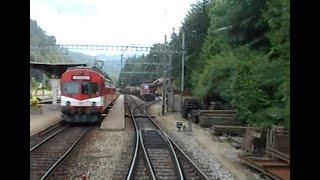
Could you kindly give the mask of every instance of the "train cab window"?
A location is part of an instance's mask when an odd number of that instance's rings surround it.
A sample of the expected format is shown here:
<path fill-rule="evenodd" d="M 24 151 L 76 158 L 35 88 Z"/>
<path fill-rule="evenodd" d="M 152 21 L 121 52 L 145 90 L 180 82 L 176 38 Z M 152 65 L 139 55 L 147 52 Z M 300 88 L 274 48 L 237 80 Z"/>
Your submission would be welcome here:
<path fill-rule="evenodd" d="M 82 83 L 82 89 L 81 87 L 82 94 L 95 94 L 99 93 L 99 87 L 97 83 L 89 82 L 86 82 Z"/>
<path fill-rule="evenodd" d="M 78 94 L 79 92 L 80 91 L 78 82 L 65 82 L 63 85 L 63 93 L 66 94 Z"/>

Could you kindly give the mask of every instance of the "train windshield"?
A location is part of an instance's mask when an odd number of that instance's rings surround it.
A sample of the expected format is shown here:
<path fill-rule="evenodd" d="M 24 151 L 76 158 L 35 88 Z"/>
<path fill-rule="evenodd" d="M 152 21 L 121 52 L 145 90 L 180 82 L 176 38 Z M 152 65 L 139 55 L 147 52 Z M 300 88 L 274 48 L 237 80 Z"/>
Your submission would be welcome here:
<path fill-rule="evenodd" d="M 80 91 L 79 87 L 79 83 L 77 82 L 65 82 L 63 85 L 63 93 L 66 94 L 78 94 Z"/>
<path fill-rule="evenodd" d="M 82 85 L 81 90 L 83 95 L 84 94 L 97 94 L 99 91 L 99 87 L 97 83 L 89 82 L 83 82 Z"/>

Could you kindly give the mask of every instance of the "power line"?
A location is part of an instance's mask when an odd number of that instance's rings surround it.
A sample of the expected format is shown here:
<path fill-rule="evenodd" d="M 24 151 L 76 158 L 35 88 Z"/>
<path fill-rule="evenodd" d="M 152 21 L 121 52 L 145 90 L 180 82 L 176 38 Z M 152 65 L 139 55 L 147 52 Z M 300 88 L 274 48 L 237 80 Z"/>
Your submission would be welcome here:
<path fill-rule="evenodd" d="M 31 49 L 39 49 L 58 48 L 74 49 L 89 50 L 96 50 L 115 51 L 123 51 L 121 52 L 128 51 L 148 52 L 157 53 L 163 53 L 176 54 L 180 54 L 183 52 L 180 50 L 173 50 L 167 51 L 166 47 L 159 46 L 155 47 L 151 46 L 145 46 L 125 45 L 99 45 L 79 44 L 48 44 L 46 45 L 30 46 Z"/>
<path fill-rule="evenodd" d="M 128 65 L 126 64 L 131 65 L 154 65 L 159 66 L 163 65 L 166 66 L 170 66 L 170 64 L 156 63 L 150 63 L 140 62 L 134 63 L 126 62 L 125 60 L 124 65 Z M 118 60 L 116 60 L 112 61 L 104 61 L 104 63 L 109 64 L 117 65 L 121 65 L 121 63 L 117 63 L 113 62 Z"/>
<path fill-rule="evenodd" d="M 124 72 L 120 72 L 121 75 L 121 73 L 124 74 L 158 74 L 155 72 L 147 72 L 133 71 L 122 71 Z"/>
<path fill-rule="evenodd" d="M 61 13 L 60 9 L 55 6 L 50 0 L 48 0 L 49 4 L 51 4 L 51 6 L 54 6 L 52 7 L 58 11 L 58 14 L 62 14 Z"/>

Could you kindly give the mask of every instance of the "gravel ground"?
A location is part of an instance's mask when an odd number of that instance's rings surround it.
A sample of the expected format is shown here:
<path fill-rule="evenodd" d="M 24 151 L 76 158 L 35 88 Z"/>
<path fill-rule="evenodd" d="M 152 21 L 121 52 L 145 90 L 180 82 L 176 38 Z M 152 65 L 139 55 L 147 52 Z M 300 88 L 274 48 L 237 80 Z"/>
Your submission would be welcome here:
<path fill-rule="evenodd" d="M 217 159 L 211 154 L 206 151 L 200 147 L 198 143 L 191 136 L 187 136 L 183 133 L 173 131 L 168 134 L 173 138 L 175 142 L 178 142 L 178 145 L 182 148 L 187 152 L 188 156 L 194 157 L 194 160 L 198 161 L 197 162 L 197 164 L 202 165 L 202 167 L 206 167 L 210 170 L 208 176 L 212 178 L 213 179 L 234 179 L 228 171 L 218 163 Z"/>
<path fill-rule="evenodd" d="M 169 113 L 165 116 L 158 116 L 159 107 L 161 110 L 161 103 L 158 103 L 151 106 L 149 112 L 152 114 L 157 116 L 156 121 L 166 132 L 185 152 L 208 176 L 211 179 L 227 179 L 225 180 L 233 179 L 253 180 L 251 179 L 261 180 L 262 179 L 259 174 L 250 170 L 242 164 L 240 162 L 237 153 L 241 151 L 231 147 L 229 143 L 225 142 L 214 141 L 209 131 L 203 128 L 198 125 L 193 125 L 193 132 L 191 133 L 181 130 L 179 133 L 175 124 L 178 120 L 181 121 L 188 127 L 188 124 L 186 120 L 182 119 L 178 113 Z"/>
<path fill-rule="evenodd" d="M 205 149 L 201 148 L 201 147 L 194 137 L 189 135 L 184 132 L 179 132 L 175 129 L 172 131 L 166 129 L 166 131 L 170 137 L 172 137 L 175 142 L 186 152 L 189 157 L 194 157 L 192 158 L 198 166 L 202 169 L 206 168 L 209 170 L 207 174 L 210 179 L 219 179 L 228 180 L 235 179 L 231 174 L 230 172 L 220 165 L 220 164 L 213 154 L 208 153 Z"/>
<path fill-rule="evenodd" d="M 132 128 L 127 126 L 125 131 L 107 131 L 99 130 L 98 127 L 90 132 L 82 139 L 80 141 L 76 148 L 66 158 L 52 174 L 52 176 L 48 179 L 78 179 L 84 175 L 90 180 L 101 179 L 111 179 L 114 172 L 121 158 L 121 152 L 125 151 L 128 146 L 126 145 L 131 143 L 134 132 Z"/>

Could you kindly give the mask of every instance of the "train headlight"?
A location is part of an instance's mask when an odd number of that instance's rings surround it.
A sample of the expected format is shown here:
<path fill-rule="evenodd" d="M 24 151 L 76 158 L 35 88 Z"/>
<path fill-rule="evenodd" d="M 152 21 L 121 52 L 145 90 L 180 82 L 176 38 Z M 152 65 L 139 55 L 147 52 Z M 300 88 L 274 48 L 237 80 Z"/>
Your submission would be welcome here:
<path fill-rule="evenodd" d="M 70 106 L 70 101 L 66 101 L 66 106 Z"/>
<path fill-rule="evenodd" d="M 96 106 L 96 102 L 92 102 L 91 105 L 92 106 Z"/>

